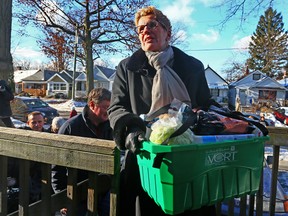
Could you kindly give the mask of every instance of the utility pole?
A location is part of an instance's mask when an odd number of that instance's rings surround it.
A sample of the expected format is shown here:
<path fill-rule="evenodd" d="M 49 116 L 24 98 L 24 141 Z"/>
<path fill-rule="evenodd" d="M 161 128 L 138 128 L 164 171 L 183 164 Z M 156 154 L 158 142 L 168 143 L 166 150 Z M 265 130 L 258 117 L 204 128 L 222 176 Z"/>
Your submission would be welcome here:
<path fill-rule="evenodd" d="M 77 52 L 78 36 L 78 25 L 76 22 L 75 37 L 74 52 L 74 64 L 73 73 L 72 88 L 72 100 L 75 100 L 75 87 L 76 89 L 75 85 L 76 69 L 76 64 Z"/>

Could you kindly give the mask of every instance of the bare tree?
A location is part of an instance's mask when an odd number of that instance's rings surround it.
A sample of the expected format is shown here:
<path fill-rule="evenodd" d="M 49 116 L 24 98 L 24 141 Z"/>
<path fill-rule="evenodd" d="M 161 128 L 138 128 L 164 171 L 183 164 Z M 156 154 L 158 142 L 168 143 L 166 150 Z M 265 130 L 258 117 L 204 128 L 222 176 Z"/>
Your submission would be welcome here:
<path fill-rule="evenodd" d="M 272 6 L 283 0 L 231 0 L 224 0 L 226 1 L 221 1 L 221 3 L 215 5 L 214 7 L 217 8 L 226 8 L 226 15 L 224 19 L 219 23 L 223 26 L 229 21 L 233 18 L 237 17 L 238 19 L 239 17 L 240 21 L 239 26 L 241 27 L 244 22 L 250 17 L 254 15 L 258 15 L 263 12 L 261 10 Z"/>
<path fill-rule="evenodd" d="M 15 69 L 20 68 L 24 70 L 28 70 L 32 69 L 32 62 L 31 64 L 32 60 L 30 59 L 22 58 L 20 59 L 16 57 L 14 57 L 13 60 L 13 64 L 15 68 Z"/>
<path fill-rule="evenodd" d="M 241 78 L 248 74 L 249 73 L 248 69 L 246 65 L 246 63 L 241 61 L 236 58 L 231 58 L 227 60 L 225 64 L 225 68 L 222 71 L 223 74 L 225 74 L 225 79 L 227 82 L 231 82 L 236 81 Z"/>
<path fill-rule="evenodd" d="M 7 81 L 12 78 L 13 78 L 13 66 L 11 52 L 11 33 L 12 13 L 12 0 L 1 0 L 0 3 L 0 79 L 3 79 Z"/>
<path fill-rule="evenodd" d="M 94 87 L 93 66 L 93 60 L 108 52 L 112 53 L 136 49 L 135 48 L 136 35 L 133 26 L 134 13 L 140 8 L 146 5 L 150 2 L 147 0 L 129 0 L 125 1 L 121 0 L 87 0 L 83 1 L 77 0 L 55 0 L 51 1 L 47 0 L 42 1 L 36 0 L 17 0 L 22 10 L 21 14 L 17 14 L 23 24 L 27 24 L 27 22 L 31 21 L 37 26 L 48 28 L 55 28 L 70 36 L 74 36 L 76 31 L 82 46 L 87 76 L 87 91 L 90 91 Z"/>

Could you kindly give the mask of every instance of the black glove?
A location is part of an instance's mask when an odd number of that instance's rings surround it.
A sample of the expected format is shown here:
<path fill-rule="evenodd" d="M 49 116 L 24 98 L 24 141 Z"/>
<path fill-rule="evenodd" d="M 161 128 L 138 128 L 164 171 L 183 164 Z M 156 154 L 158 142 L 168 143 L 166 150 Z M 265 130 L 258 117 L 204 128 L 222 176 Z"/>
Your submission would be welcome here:
<path fill-rule="evenodd" d="M 141 153 L 140 152 L 141 142 L 145 140 L 145 132 L 139 128 L 135 127 L 137 128 L 133 128 L 128 131 L 128 134 L 125 141 L 125 148 L 129 150 L 135 154 Z"/>

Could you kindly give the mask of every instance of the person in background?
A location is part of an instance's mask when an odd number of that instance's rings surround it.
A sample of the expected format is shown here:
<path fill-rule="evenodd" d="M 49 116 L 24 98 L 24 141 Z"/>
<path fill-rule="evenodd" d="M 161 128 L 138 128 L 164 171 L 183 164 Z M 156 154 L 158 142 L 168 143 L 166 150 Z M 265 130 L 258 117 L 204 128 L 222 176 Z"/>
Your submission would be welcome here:
<path fill-rule="evenodd" d="M 44 118 L 41 112 L 37 111 L 32 111 L 34 112 L 29 113 L 27 117 L 27 126 L 23 127 L 20 127 L 20 129 L 30 130 L 42 132 L 48 132 L 44 127 Z"/>
<path fill-rule="evenodd" d="M 239 96 L 236 97 L 236 102 L 235 111 L 241 112 L 241 101 Z"/>
<path fill-rule="evenodd" d="M 37 201 L 41 199 L 41 164 L 37 162 L 31 162 L 30 167 L 30 201 L 31 203 Z M 32 111 L 34 112 L 29 113 L 27 117 L 27 126 L 23 127 L 19 127 L 19 129 L 32 130 L 32 131 L 43 132 L 50 132 L 44 128 L 44 118 L 41 112 L 37 111 Z"/>
<path fill-rule="evenodd" d="M 112 130 L 109 123 L 108 118 L 107 109 L 110 105 L 111 93 L 110 91 L 104 88 L 96 88 L 91 90 L 88 96 L 87 104 L 84 108 L 81 114 L 75 116 L 67 120 L 61 127 L 58 134 L 63 134 L 75 136 L 86 137 L 111 140 L 113 139 Z M 98 178 L 101 185 L 99 188 L 101 188 L 99 200 L 99 215 L 104 216 L 109 215 L 109 207 L 102 207 L 103 203 L 109 205 L 109 194 L 108 192 L 110 188 L 110 176 L 102 174 L 99 174 Z M 52 166 L 52 187 L 55 193 L 59 192 L 67 187 L 67 171 L 66 167 L 56 166 Z M 78 170 L 78 182 L 85 180 L 88 176 L 86 171 Z M 105 198 L 107 202 L 102 202 Z M 68 211 L 69 214 L 69 208 Z"/>
<path fill-rule="evenodd" d="M 71 110 L 71 111 L 69 115 L 69 118 L 71 118 L 76 115 L 78 114 L 74 105 L 73 107 L 72 105 Z"/>
<path fill-rule="evenodd" d="M 50 129 L 51 134 L 52 133 L 58 133 L 58 132 L 60 128 L 66 121 L 66 119 L 62 117 L 56 117 L 54 118 L 53 118 Z"/>
<path fill-rule="evenodd" d="M 143 121 L 139 116 L 143 114 L 149 115 L 160 108 L 171 103 L 174 98 L 184 102 L 194 108 L 207 108 L 213 103 L 207 83 L 202 62 L 191 56 L 189 56 L 179 49 L 169 45 L 172 28 L 169 19 L 159 10 L 152 6 L 138 10 L 135 16 L 135 24 L 139 39 L 142 47 L 130 56 L 119 63 L 113 85 L 111 103 L 108 109 L 109 119 L 114 135 L 114 139 L 119 149 L 126 150 L 125 161 L 121 169 L 120 184 L 120 216 L 146 216 L 155 215 L 159 216 L 166 215 L 162 210 L 148 195 L 141 187 L 139 169 L 136 156 L 139 151 L 141 141 L 145 140 L 145 136 L 146 126 Z M 209 206 L 187 212 L 178 215 L 216 215 L 215 206 Z"/>
<path fill-rule="evenodd" d="M 264 125 L 265 126 L 267 126 L 265 120 L 265 116 L 262 112 L 260 115 L 260 123 Z"/>
<path fill-rule="evenodd" d="M 10 117 L 12 116 L 12 112 L 10 104 L 10 101 L 14 99 L 14 96 L 11 89 L 7 84 L 5 80 L 0 80 L 0 126 L 13 127 L 14 127 Z"/>

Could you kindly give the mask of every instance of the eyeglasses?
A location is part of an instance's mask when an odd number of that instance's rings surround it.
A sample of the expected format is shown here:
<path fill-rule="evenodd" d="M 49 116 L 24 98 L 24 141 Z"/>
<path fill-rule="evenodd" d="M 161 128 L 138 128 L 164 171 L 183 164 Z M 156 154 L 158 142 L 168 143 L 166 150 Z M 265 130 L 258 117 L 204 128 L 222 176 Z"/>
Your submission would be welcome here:
<path fill-rule="evenodd" d="M 162 27 L 166 30 L 167 30 L 165 26 L 165 25 L 160 22 L 156 20 L 152 20 L 150 21 L 145 25 L 142 25 L 136 26 L 136 30 L 138 34 L 143 34 L 145 27 L 146 27 L 150 30 L 152 30 L 158 27 L 160 23 Z"/>

